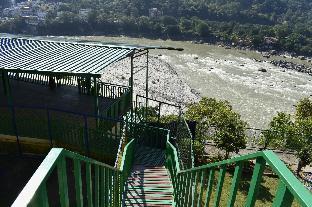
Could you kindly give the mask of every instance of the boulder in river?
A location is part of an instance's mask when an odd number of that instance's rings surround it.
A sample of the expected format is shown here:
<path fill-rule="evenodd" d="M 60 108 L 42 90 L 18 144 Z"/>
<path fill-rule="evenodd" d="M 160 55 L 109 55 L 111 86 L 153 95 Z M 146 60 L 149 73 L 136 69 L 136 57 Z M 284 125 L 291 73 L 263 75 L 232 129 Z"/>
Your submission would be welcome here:
<path fill-rule="evenodd" d="M 260 68 L 259 70 L 258 68 L 258 71 L 262 72 L 266 72 L 268 71 L 264 68 Z"/>

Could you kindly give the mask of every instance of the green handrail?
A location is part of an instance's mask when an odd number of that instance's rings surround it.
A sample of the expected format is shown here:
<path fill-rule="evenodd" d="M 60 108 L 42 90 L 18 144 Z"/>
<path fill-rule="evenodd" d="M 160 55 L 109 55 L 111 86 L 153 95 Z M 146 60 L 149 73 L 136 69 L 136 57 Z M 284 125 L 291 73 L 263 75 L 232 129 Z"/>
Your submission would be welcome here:
<path fill-rule="evenodd" d="M 57 182 L 59 189 L 59 196 L 58 201 L 60 206 L 65 207 L 72 203 L 79 207 L 84 206 L 84 196 L 89 206 L 120 206 L 122 202 L 123 184 L 123 180 L 122 171 L 97 161 L 61 148 L 53 148 L 46 157 L 12 205 L 12 207 L 35 206 L 49 206 L 49 190 L 48 185 L 52 182 Z M 75 195 L 71 197 L 69 195 L 69 180 L 74 180 Z M 85 182 L 86 192 L 83 191 L 82 184 Z M 52 173 L 55 169 L 57 173 L 57 179 Z M 68 168 L 72 168 L 74 173 L 69 173 Z M 71 162 L 74 166 L 69 166 Z M 85 168 L 85 172 L 81 171 Z M 69 179 L 71 175 L 73 178 Z M 83 183 L 83 178 L 85 179 Z"/>
<path fill-rule="evenodd" d="M 194 167 L 194 163 L 193 144 L 193 138 L 191 132 L 187 123 L 184 117 L 180 115 L 179 120 L 177 125 L 176 140 L 176 146 L 178 150 L 178 155 L 180 166 L 183 169 L 188 169 Z"/>
<path fill-rule="evenodd" d="M 211 199 L 213 180 L 216 171 L 219 171 L 217 186 L 214 197 L 213 206 L 219 206 L 222 189 L 225 178 L 226 168 L 229 165 L 235 165 L 235 169 L 230 192 L 227 204 L 228 207 L 233 207 L 235 201 L 238 189 L 239 182 L 241 178 L 243 163 L 251 160 L 255 160 L 255 164 L 245 205 L 247 207 L 251 207 L 255 206 L 256 198 L 258 192 L 264 169 L 266 165 L 279 177 L 279 185 L 273 202 L 273 206 L 286 207 L 291 206 L 294 199 L 296 199 L 302 207 L 312 207 L 312 195 L 277 156 L 273 151 L 263 151 L 241 156 L 226 160 L 209 164 L 199 167 L 183 170 L 180 169 L 177 151 L 175 147 L 169 142 L 167 142 L 166 153 L 166 166 L 170 174 L 174 188 L 174 197 L 176 206 L 200 206 L 203 202 L 207 207 Z M 206 191 L 204 196 L 203 188 L 206 187 Z M 197 189 L 201 189 L 198 193 Z"/>

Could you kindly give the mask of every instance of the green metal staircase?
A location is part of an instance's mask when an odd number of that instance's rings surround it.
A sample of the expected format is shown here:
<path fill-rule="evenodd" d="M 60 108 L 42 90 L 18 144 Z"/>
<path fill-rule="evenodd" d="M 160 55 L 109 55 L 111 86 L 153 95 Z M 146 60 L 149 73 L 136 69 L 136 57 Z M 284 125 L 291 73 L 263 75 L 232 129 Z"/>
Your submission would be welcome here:
<path fill-rule="evenodd" d="M 145 206 L 166 207 L 172 206 L 173 202 L 173 189 L 168 170 L 164 167 L 165 161 L 165 151 L 161 149 L 157 149 L 149 147 L 144 147 L 136 146 L 134 161 L 130 175 L 127 180 L 125 191 L 125 200 L 124 202 L 125 206 Z"/>
<path fill-rule="evenodd" d="M 254 165 L 249 188 L 244 206 L 249 207 L 256 206 L 257 197 L 265 169 L 270 169 L 277 177 L 279 183 L 274 197 L 272 207 L 290 207 L 295 199 L 302 207 L 312 207 L 312 195 L 272 151 L 263 151 L 197 167 L 188 167 L 188 165 L 182 165 L 178 149 L 169 141 L 170 135 L 169 130 L 152 127 L 146 125 L 130 124 L 132 132 L 135 137 L 125 146 L 119 170 L 94 160 L 60 148 L 53 148 L 39 167 L 13 204 L 14 207 L 33 206 L 45 207 L 50 206 L 58 206 L 64 207 L 71 206 L 107 207 L 130 206 L 179 206 L 204 207 L 211 206 L 215 207 L 220 206 L 220 200 L 227 169 L 234 166 L 234 172 L 231 187 L 227 199 L 227 206 L 232 207 L 235 203 L 244 165 L 252 161 Z M 57 187 L 51 188 L 51 182 L 55 182 Z M 216 190 L 211 186 L 216 185 Z M 214 180 L 215 175 L 219 176 Z M 56 205 L 51 204 L 57 202 Z"/>

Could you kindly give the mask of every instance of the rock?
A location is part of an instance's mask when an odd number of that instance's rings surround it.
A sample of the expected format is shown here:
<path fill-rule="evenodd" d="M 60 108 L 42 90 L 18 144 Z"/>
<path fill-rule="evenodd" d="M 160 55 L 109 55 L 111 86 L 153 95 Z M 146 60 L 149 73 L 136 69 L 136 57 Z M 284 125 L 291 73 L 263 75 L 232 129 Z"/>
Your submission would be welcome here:
<path fill-rule="evenodd" d="M 277 51 L 276 50 L 272 50 L 268 52 L 270 53 L 268 54 L 273 55 L 277 55 Z"/>
<path fill-rule="evenodd" d="M 230 46 L 226 46 L 225 49 L 231 49 L 231 47 Z"/>
<path fill-rule="evenodd" d="M 267 70 L 263 68 L 259 68 L 261 69 L 258 69 L 258 71 L 263 72 L 267 72 Z"/>
<path fill-rule="evenodd" d="M 297 57 L 301 60 L 306 60 L 306 57 L 304 56 L 299 56 Z"/>
<path fill-rule="evenodd" d="M 270 58 L 270 54 L 263 54 L 262 56 L 266 58 Z"/>

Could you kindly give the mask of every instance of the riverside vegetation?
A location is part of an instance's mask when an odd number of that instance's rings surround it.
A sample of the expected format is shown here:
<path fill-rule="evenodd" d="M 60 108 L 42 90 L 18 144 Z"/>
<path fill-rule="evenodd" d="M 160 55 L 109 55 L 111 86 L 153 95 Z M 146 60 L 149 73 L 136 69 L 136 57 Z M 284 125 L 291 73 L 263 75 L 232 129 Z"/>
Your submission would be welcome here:
<path fill-rule="evenodd" d="M 226 101 L 219 100 L 212 98 L 207 98 L 203 97 L 198 103 L 194 103 L 188 106 L 185 112 L 186 119 L 197 123 L 196 130 L 196 138 L 194 142 L 195 161 L 197 166 L 203 164 L 208 160 L 202 160 L 205 153 L 204 144 L 207 140 L 212 140 L 216 145 L 219 150 L 224 152 L 224 157 L 216 159 L 227 159 L 232 152 L 236 153 L 241 149 L 246 148 L 246 140 L 247 136 L 245 131 L 249 124 L 242 120 L 239 114 L 233 110 L 231 105 Z M 300 178 L 302 169 L 306 166 L 312 163 L 312 101 L 308 98 L 304 98 L 298 102 L 295 115 L 291 115 L 280 111 L 271 121 L 268 128 L 262 132 L 262 136 L 258 144 L 262 146 L 261 149 L 267 149 L 268 147 L 281 150 L 293 150 L 299 161 L 296 173 Z M 149 107 L 147 111 L 149 122 L 156 122 L 158 113 L 157 108 Z M 168 123 L 175 121 L 177 117 L 173 115 L 166 115 L 161 117 L 161 122 Z M 210 134 L 209 132 L 213 126 L 214 133 Z"/>
<path fill-rule="evenodd" d="M 38 26 L 37 31 L 39 35 L 70 35 L 93 34 L 114 35 L 141 36 L 152 38 L 167 38 L 183 40 L 201 40 L 214 43 L 218 42 L 261 50 L 275 50 L 293 52 L 304 55 L 311 56 L 312 52 L 312 2 L 308 0 L 220 0 L 193 1 L 187 0 L 137 0 L 133 1 L 127 0 L 80 0 L 76 1 L 68 0 L 45 0 L 49 2 L 64 2 L 57 9 L 49 13 L 46 21 Z M 0 32 L 18 33 L 27 32 L 27 25 L 21 17 L 0 23 Z M 79 9 L 92 9 L 87 18 L 80 18 Z M 152 8 L 156 8 L 161 14 L 151 18 L 148 11 Z M 6 1 L 1 1 L 2 7 Z"/>

